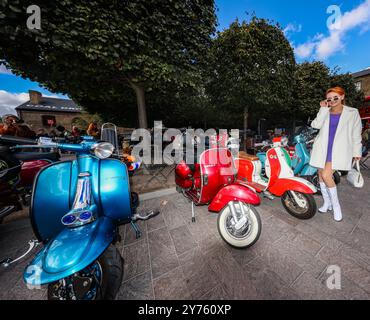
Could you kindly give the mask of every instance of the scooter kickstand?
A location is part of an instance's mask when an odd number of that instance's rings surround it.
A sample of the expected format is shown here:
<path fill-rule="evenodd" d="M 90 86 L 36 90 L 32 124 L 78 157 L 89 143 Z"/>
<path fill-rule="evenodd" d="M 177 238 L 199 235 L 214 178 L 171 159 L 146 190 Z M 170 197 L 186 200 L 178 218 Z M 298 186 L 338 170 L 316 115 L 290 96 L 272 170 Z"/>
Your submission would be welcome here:
<path fill-rule="evenodd" d="M 142 234 L 139 227 L 135 222 L 131 221 L 131 223 L 130 223 L 135 232 L 136 236 L 136 239 L 139 239 L 140 238 Z"/>
<path fill-rule="evenodd" d="M 193 203 L 192 201 L 192 220 L 193 224 L 195 221 L 196 223 L 195 214 L 194 201 Z"/>

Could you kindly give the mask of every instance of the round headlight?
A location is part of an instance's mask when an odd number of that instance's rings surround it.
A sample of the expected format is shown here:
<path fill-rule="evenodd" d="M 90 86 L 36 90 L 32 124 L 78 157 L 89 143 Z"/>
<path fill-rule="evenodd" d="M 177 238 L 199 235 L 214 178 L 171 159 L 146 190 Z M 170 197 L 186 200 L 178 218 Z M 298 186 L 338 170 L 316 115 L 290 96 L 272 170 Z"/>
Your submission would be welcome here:
<path fill-rule="evenodd" d="M 114 150 L 114 146 L 110 143 L 106 142 L 100 142 L 102 143 L 98 143 L 94 148 L 94 152 L 97 157 L 101 159 L 103 159 L 107 158 L 111 156 Z"/>
<path fill-rule="evenodd" d="M 67 226 L 72 225 L 76 220 L 77 219 L 75 215 L 71 214 L 67 215 L 65 215 L 62 219 L 62 223 Z"/>
<path fill-rule="evenodd" d="M 83 221 L 84 222 L 91 219 L 92 217 L 92 212 L 88 211 L 84 211 L 86 212 L 82 212 L 79 216 L 79 220 Z"/>

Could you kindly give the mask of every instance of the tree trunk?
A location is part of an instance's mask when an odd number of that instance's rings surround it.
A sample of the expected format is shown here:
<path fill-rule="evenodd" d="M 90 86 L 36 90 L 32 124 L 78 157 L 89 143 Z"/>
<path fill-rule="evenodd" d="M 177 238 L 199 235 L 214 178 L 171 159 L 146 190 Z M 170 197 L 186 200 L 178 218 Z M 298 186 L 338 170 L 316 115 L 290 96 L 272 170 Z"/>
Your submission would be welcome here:
<path fill-rule="evenodd" d="M 248 120 L 248 114 L 249 116 L 248 110 L 248 106 L 244 107 L 243 124 L 243 131 L 244 129 L 243 136 L 243 149 L 246 153 L 247 149 L 246 144 L 247 140 L 247 136 Z"/>
<path fill-rule="evenodd" d="M 129 83 L 134 90 L 136 95 L 137 101 L 138 110 L 139 126 L 141 128 L 148 128 L 147 117 L 146 109 L 145 96 L 145 91 L 144 86 L 141 85 L 133 82 L 129 80 Z"/>
<path fill-rule="evenodd" d="M 292 136 L 294 136 L 296 128 L 296 120 L 295 113 L 293 113 L 293 117 L 292 130 Z"/>

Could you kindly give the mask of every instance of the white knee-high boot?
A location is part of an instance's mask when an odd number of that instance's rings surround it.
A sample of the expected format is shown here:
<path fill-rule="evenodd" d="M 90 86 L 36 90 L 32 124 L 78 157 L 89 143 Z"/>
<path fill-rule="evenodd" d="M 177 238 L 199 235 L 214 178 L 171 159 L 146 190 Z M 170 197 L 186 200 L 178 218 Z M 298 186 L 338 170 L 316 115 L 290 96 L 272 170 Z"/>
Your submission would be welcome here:
<path fill-rule="evenodd" d="M 332 210 L 332 205 L 331 200 L 329 195 L 328 190 L 324 182 L 319 182 L 322 195 L 324 201 L 323 205 L 317 210 L 321 213 L 325 213 L 329 210 Z"/>
<path fill-rule="evenodd" d="M 342 219 L 342 214 L 340 205 L 337 193 L 337 186 L 329 188 L 328 189 L 331 200 L 332 206 L 333 206 L 334 216 L 334 220 L 337 221 L 341 221 Z"/>

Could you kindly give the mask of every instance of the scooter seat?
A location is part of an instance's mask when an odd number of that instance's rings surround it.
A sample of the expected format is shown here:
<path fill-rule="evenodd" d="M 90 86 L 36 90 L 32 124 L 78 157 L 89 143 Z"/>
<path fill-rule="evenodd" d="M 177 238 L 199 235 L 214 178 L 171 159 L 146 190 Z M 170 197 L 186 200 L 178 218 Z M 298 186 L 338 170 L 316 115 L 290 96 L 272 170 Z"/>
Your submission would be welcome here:
<path fill-rule="evenodd" d="M 14 157 L 19 160 L 21 161 L 34 160 L 50 160 L 54 162 L 55 161 L 59 161 L 60 157 L 59 153 L 57 152 L 17 152 L 19 153 L 14 153 Z"/>
<path fill-rule="evenodd" d="M 260 159 L 257 156 L 248 154 L 246 152 L 240 151 L 238 155 L 239 158 L 242 159 L 248 160 L 251 161 L 256 161 Z"/>

